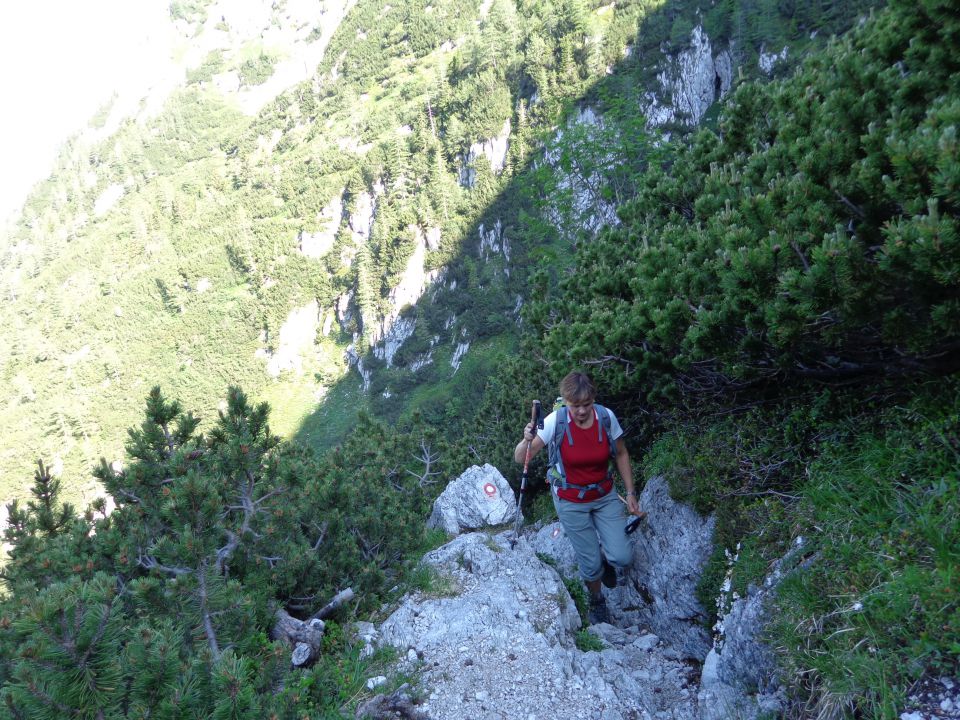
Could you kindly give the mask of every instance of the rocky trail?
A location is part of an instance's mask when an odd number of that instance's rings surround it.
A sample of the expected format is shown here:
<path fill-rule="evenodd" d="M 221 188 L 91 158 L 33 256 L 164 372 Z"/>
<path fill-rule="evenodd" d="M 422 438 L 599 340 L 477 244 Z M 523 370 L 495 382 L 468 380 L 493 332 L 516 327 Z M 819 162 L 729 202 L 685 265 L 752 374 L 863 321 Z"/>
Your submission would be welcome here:
<path fill-rule="evenodd" d="M 426 697 L 418 709 L 427 717 L 439 720 L 469 718 L 538 720 L 684 718 L 695 717 L 697 669 L 668 648 L 647 628 L 630 624 L 616 627 L 625 617 L 611 604 L 612 623 L 591 627 L 588 632 L 604 649 L 585 652 L 577 648 L 576 636 L 582 625 L 577 610 L 557 570 L 537 557 L 531 544 L 524 538 L 511 550 L 509 533 L 494 535 L 474 533 L 462 536 L 424 558 L 448 587 L 449 597 L 410 596 L 380 629 L 380 642 L 396 646 L 404 656 L 403 671 L 417 671 Z"/>
<path fill-rule="evenodd" d="M 747 695 L 728 684 L 730 660 L 753 665 L 763 660 L 752 641 L 733 644 L 723 657 L 715 650 L 692 592 L 709 549 L 713 522 L 672 501 L 662 480 L 649 481 L 640 502 L 651 514 L 634 537 L 634 564 L 621 574 L 617 587 L 606 591 L 611 622 L 585 628 L 564 579 L 577 578 L 572 548 L 558 523 L 530 529 L 512 546 L 513 532 L 482 526 L 485 513 L 503 523 L 502 505 L 509 505 L 510 488 L 493 468 L 472 469 L 449 487 L 450 506 L 434 508 L 435 522 L 457 536 L 422 560 L 432 571 L 432 589 L 411 593 L 379 628 L 364 623 L 359 633 L 371 647 L 389 645 L 401 654 L 396 671 L 416 677 L 415 688 L 376 698 L 359 709 L 356 717 L 403 717 L 425 719 L 580 720 L 720 719 L 734 712 L 748 718 L 777 707 L 775 697 Z"/>

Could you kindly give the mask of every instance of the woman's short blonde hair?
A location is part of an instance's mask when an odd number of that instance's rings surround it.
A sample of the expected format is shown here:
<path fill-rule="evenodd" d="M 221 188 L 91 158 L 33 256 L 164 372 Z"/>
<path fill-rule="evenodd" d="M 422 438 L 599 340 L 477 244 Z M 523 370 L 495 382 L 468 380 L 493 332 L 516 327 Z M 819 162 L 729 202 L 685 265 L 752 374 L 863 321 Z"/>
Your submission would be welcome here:
<path fill-rule="evenodd" d="M 596 396 L 596 387 L 588 376 L 584 372 L 574 371 L 565 376 L 561 381 L 559 385 L 560 394 L 567 403 L 577 404 L 581 404 L 593 402 Z"/>

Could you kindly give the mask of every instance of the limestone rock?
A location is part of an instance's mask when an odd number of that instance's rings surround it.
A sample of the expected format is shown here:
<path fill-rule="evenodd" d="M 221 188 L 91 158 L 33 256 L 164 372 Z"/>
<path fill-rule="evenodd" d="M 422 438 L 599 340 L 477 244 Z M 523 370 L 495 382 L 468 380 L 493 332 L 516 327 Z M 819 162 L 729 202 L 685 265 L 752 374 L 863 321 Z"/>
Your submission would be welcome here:
<path fill-rule="evenodd" d="M 343 205 L 342 191 L 333 197 L 329 203 L 321 211 L 319 215 L 319 228 L 314 232 L 308 232 L 302 229 L 298 234 L 296 240 L 298 249 L 304 256 L 312 258 L 320 258 L 327 254 L 333 246 L 342 220 Z"/>
<path fill-rule="evenodd" d="M 448 485 L 435 502 L 427 526 L 433 528 L 441 528 L 453 536 L 466 529 L 474 529 L 507 523 L 514 520 L 516 511 L 516 499 L 513 491 L 501 473 L 490 464 L 482 466 L 473 466 Z"/>
<path fill-rule="evenodd" d="M 495 175 L 499 174 L 505 167 L 511 129 L 511 122 L 509 117 L 504 123 L 500 133 L 494 137 L 471 145 L 467 154 L 462 163 L 460 171 L 460 182 L 464 187 L 472 188 L 476 179 L 476 171 L 473 167 L 473 163 L 480 157 L 485 157 Z"/>
<path fill-rule="evenodd" d="M 665 657 L 658 649 L 648 650 L 634 646 L 643 633 L 634 626 L 599 625 L 591 629 L 606 646 L 599 652 L 578 650 L 575 639 L 581 620 L 564 584 L 554 568 L 540 560 L 525 536 L 511 548 L 512 530 L 491 536 L 480 532 L 461 535 L 424 557 L 423 562 L 436 570 L 454 588 L 439 597 L 420 593 L 410 594 L 380 628 L 382 642 L 397 648 L 401 657 L 415 650 L 415 660 L 400 660 L 398 671 L 418 673 L 419 685 L 427 699 L 419 709 L 433 720 L 460 720 L 464 718 L 549 718 L 553 720 L 580 720 L 587 718 L 652 720 L 658 713 L 669 712 L 669 717 L 695 718 L 695 695 L 686 688 L 692 676 L 685 663 Z"/>
<path fill-rule="evenodd" d="M 392 365 L 395 354 L 407 339 L 414 334 L 416 322 L 414 317 L 405 318 L 401 317 L 395 320 L 383 336 L 381 343 L 374 348 L 375 356 L 385 361 L 388 367 Z"/>
<path fill-rule="evenodd" d="M 397 285 L 391 289 L 388 297 L 391 310 L 377 323 L 368 329 L 368 340 L 375 345 L 374 354 L 387 362 L 388 366 L 392 365 L 393 356 L 403 343 L 414 333 L 415 321 L 413 317 L 405 318 L 400 316 L 405 307 L 414 305 L 441 274 L 437 269 L 426 271 L 426 257 L 428 240 L 419 226 L 411 225 L 407 229 L 415 239 L 414 251 L 408 259 L 405 269 Z"/>
<path fill-rule="evenodd" d="M 766 52 L 765 48 L 761 47 L 758 59 L 758 64 L 762 72 L 767 75 L 772 75 L 774 69 L 777 63 L 786 60 L 788 53 L 788 47 L 784 46 L 779 53 L 775 52 Z"/>
<path fill-rule="evenodd" d="M 776 675 L 776 661 L 773 653 L 760 636 L 767 619 L 769 602 L 776 587 L 785 575 L 787 568 L 793 565 L 795 557 L 800 555 L 801 542 L 792 554 L 779 561 L 760 587 L 751 585 L 746 597 L 734 597 L 727 612 L 723 613 L 716 626 L 717 634 L 704 664 L 699 694 L 701 720 L 721 720 L 732 715 L 746 720 L 776 714 L 782 709 L 783 699 Z"/>
<path fill-rule="evenodd" d="M 303 358 L 312 352 L 320 319 L 320 309 L 317 301 L 313 300 L 303 306 L 291 310 L 280 330 L 276 350 L 268 356 L 267 371 L 271 377 L 278 377 L 283 370 L 299 374 L 303 372 Z"/>
<path fill-rule="evenodd" d="M 634 534 L 634 561 L 625 583 L 615 590 L 619 607 L 635 608 L 627 612 L 634 622 L 648 626 L 667 645 L 684 657 L 702 662 L 711 648 L 711 639 L 703 625 L 707 614 L 695 598 L 695 590 L 703 569 L 712 551 L 712 540 L 715 521 L 712 517 L 703 518 L 690 507 L 676 502 L 670 497 L 668 485 L 663 477 L 655 476 L 647 481 L 639 499 L 641 508 L 649 513 Z"/>
<path fill-rule="evenodd" d="M 450 361 L 451 368 L 452 366 L 455 372 L 459 369 L 462 359 L 470 348 L 470 342 L 459 342 Z"/>
<path fill-rule="evenodd" d="M 123 185 L 117 183 L 113 183 L 106 188 L 96 199 L 94 205 L 94 215 L 99 216 L 104 215 L 112 209 L 125 193 L 125 189 Z"/>
<path fill-rule="evenodd" d="M 726 95 L 732 87 L 732 63 L 729 51 L 714 52 L 709 38 L 700 25 L 692 30 L 689 47 L 673 57 L 665 56 L 657 79 L 659 86 L 656 92 L 647 92 L 642 106 L 649 125 L 660 126 L 673 122 L 680 122 L 690 127 L 695 126 L 714 102 Z"/>
<path fill-rule="evenodd" d="M 579 573 L 576 557 L 571 544 L 559 522 L 555 522 L 542 528 L 530 538 L 529 542 L 536 552 L 549 558 L 561 574 L 567 577 L 576 577 Z"/>

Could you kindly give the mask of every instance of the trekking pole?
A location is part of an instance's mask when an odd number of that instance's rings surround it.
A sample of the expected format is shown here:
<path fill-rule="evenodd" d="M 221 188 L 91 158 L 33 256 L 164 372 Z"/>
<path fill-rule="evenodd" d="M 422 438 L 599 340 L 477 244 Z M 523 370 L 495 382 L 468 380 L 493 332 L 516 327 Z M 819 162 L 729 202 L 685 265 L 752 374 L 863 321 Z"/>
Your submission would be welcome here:
<path fill-rule="evenodd" d="M 531 441 L 527 441 L 521 483 L 520 491 L 518 499 L 513 539 L 511 541 L 511 548 L 515 547 L 523 520 L 522 511 L 522 502 L 528 479 L 528 470 L 531 454 Z M 531 416 L 531 424 L 534 434 L 537 429 L 543 429 L 543 420 L 541 416 L 541 405 L 539 400 L 534 400 L 532 405 Z"/>
<path fill-rule="evenodd" d="M 641 521 L 647 517 L 647 513 L 640 510 L 640 514 L 628 519 L 624 530 L 625 534 L 630 535 L 638 528 Z M 618 497 L 622 503 L 627 504 L 625 499 L 618 493 Z"/>

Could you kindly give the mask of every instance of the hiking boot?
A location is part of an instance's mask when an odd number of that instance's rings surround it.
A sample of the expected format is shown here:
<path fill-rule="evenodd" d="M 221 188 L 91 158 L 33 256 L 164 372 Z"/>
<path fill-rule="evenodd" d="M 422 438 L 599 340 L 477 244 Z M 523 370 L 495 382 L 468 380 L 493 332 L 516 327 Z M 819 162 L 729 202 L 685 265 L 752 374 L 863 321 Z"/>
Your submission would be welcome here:
<path fill-rule="evenodd" d="M 602 558 L 603 572 L 601 578 L 602 584 L 608 588 L 615 588 L 617 585 L 617 574 L 615 568 L 604 558 Z"/>
<path fill-rule="evenodd" d="M 591 595 L 589 605 L 588 620 L 591 625 L 595 625 L 605 623 L 609 623 L 609 614 L 606 602 L 602 594 L 595 596 Z"/>

